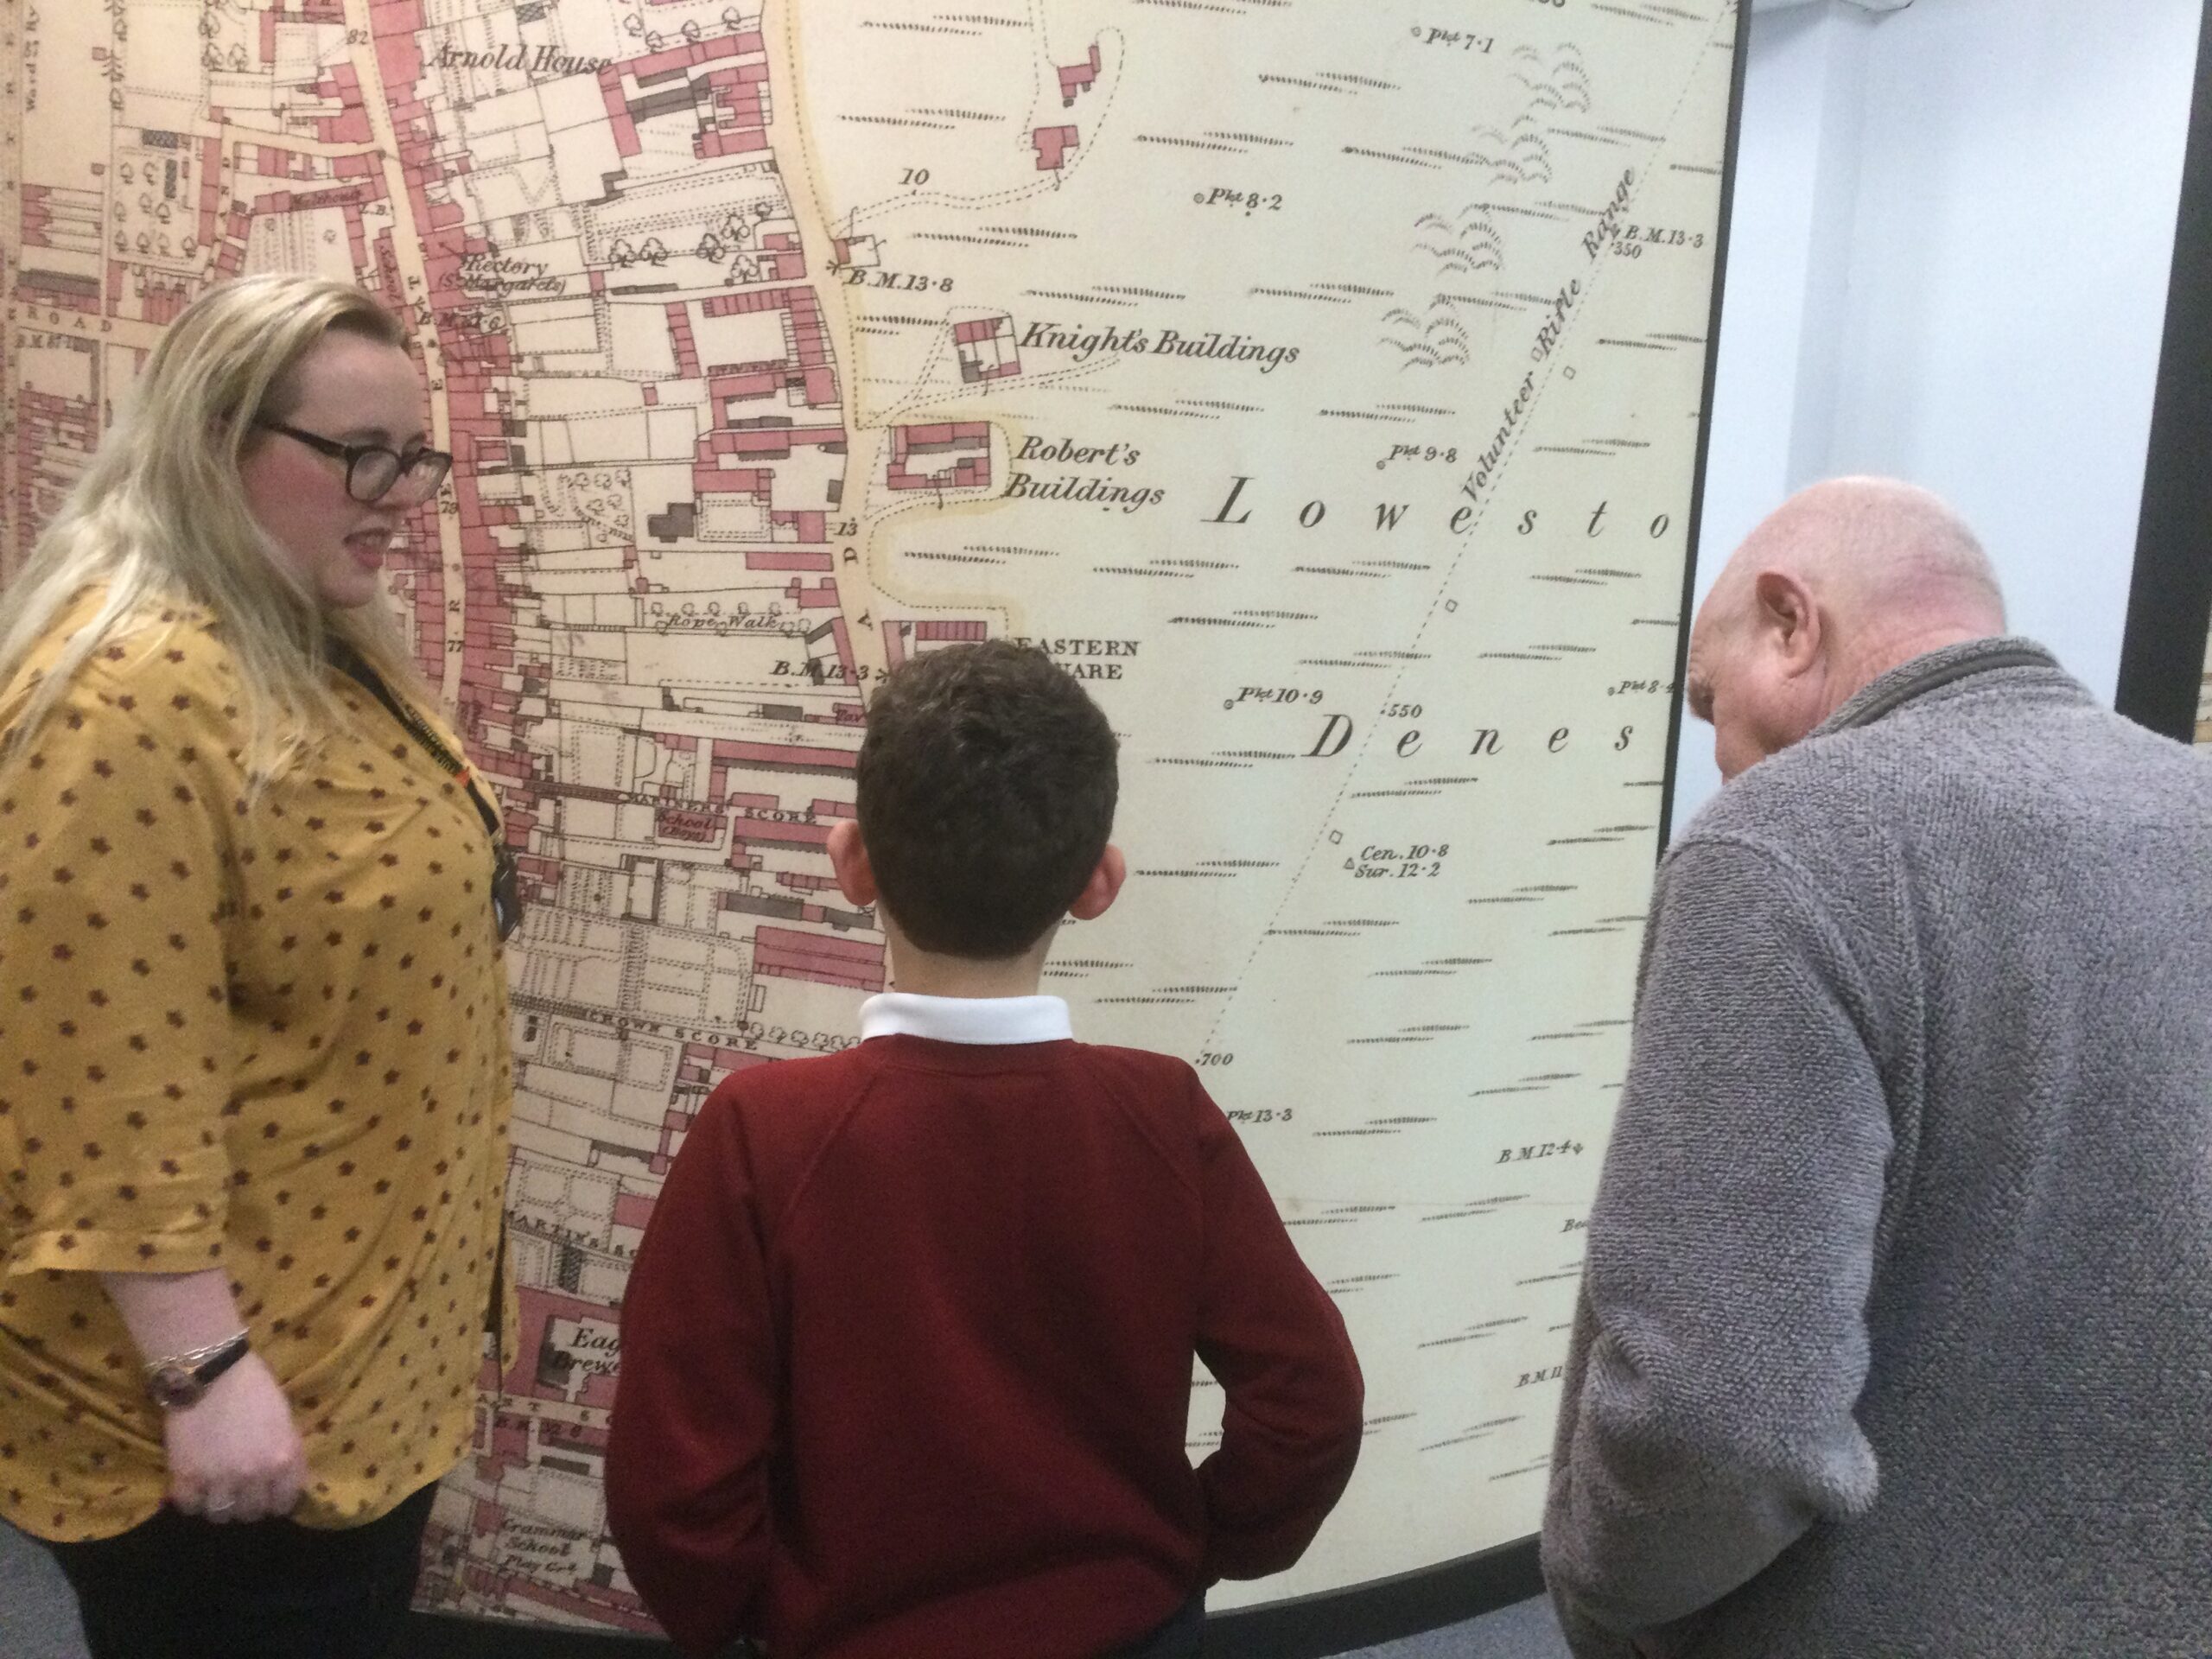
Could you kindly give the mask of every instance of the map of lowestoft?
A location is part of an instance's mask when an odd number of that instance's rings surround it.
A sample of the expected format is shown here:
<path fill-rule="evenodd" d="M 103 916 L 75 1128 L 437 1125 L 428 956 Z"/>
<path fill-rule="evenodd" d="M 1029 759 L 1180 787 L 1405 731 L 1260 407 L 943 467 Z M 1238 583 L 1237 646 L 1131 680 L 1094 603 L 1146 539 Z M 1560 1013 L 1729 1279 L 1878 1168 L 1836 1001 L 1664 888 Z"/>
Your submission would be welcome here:
<path fill-rule="evenodd" d="M 1366 1362 L 1370 1434 L 1351 1494 L 1297 1571 L 1216 1603 L 1300 1594 L 1410 1569 L 1524 1535 L 1536 1523 L 1586 1217 L 1625 1061 L 1630 991 L 1656 843 L 1700 408 L 1736 12 L 1725 0 L 1373 0 L 1358 6 L 1043 0 L 4 0 L 5 561 L 20 558 L 177 310 L 223 276 L 284 266 L 366 283 L 409 319 L 428 372 L 433 440 L 460 457 L 446 495 L 418 515 L 396 586 L 424 660 L 505 797 L 534 904 L 514 957 L 520 1089 L 510 1205 L 525 1338 L 512 1371 L 486 1378 L 478 1446 L 438 1500 L 431 1601 L 545 1622 L 647 1627 L 604 1531 L 600 1477 L 626 1266 L 694 1112 L 731 1071 L 850 1043 L 858 1001 L 886 983 L 881 935 L 835 892 L 823 844 L 850 800 L 866 688 L 912 654 L 996 634 L 1035 640 L 1090 687 L 1125 737 L 1121 839 L 1135 877 L 1109 917 L 1063 934 L 1047 987 L 1072 1001 L 1080 1035 L 1185 1055 L 1237 1123 Z M 1192 1450 L 1215 1435 L 1219 1395 L 1201 1379 Z"/>

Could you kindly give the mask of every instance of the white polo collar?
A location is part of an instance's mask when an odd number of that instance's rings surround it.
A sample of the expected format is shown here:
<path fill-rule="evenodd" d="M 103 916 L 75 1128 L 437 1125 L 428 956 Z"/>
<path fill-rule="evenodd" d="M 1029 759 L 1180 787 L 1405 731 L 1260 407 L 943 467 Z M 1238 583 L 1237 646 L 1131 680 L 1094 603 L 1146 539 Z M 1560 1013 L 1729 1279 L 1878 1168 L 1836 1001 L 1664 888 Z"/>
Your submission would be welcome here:
<path fill-rule="evenodd" d="M 1072 1029 L 1066 1002 L 1058 997 L 1045 995 L 1000 998 L 960 998 L 888 992 L 868 998 L 861 1006 L 860 1019 L 861 1039 L 905 1034 L 944 1042 L 982 1046 L 1023 1045 L 1071 1039 Z"/>

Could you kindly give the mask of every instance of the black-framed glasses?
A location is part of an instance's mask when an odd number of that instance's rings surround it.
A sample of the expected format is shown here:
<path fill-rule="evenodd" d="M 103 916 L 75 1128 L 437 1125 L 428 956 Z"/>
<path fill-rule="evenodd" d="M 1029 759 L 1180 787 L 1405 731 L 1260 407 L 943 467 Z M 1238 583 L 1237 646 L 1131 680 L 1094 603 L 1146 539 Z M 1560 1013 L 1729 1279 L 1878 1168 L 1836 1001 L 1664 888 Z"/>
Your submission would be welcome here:
<path fill-rule="evenodd" d="M 275 420 L 261 418 L 255 424 L 289 437 L 320 453 L 346 462 L 346 488 L 350 498 L 365 505 L 376 504 L 403 484 L 408 505 L 417 505 L 434 495 L 447 476 L 453 461 L 450 454 L 423 448 L 403 454 L 385 445 L 343 443 Z"/>

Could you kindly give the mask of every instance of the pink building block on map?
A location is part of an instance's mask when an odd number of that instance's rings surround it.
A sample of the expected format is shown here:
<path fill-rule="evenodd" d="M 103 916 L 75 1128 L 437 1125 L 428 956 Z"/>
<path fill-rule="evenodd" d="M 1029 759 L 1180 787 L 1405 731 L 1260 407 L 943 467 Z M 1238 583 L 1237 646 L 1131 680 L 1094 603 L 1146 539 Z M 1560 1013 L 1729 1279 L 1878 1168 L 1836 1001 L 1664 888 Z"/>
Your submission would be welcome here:
<path fill-rule="evenodd" d="M 1058 67 L 1057 72 L 1065 106 L 1072 108 L 1078 95 L 1090 92 L 1102 67 L 1101 48 L 1095 42 L 1091 47 L 1085 60 L 1076 65 Z"/>
<path fill-rule="evenodd" d="M 1059 170 L 1064 167 L 1065 153 L 1078 146 L 1078 130 L 1073 125 L 1036 128 L 1033 133 L 1033 145 L 1037 152 L 1037 170 Z"/>

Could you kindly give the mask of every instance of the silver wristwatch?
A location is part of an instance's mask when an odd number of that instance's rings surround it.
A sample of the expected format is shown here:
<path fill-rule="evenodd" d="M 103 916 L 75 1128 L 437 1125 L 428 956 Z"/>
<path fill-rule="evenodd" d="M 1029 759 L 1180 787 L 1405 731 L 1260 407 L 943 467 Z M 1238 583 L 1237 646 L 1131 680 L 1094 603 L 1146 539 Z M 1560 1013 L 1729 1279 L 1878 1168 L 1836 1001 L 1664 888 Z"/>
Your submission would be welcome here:
<path fill-rule="evenodd" d="M 219 1342 L 145 1364 L 147 1392 L 163 1410 L 180 1410 L 198 1403 L 212 1383 L 250 1351 L 250 1333 L 243 1330 Z"/>

